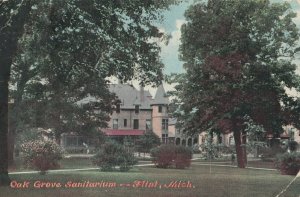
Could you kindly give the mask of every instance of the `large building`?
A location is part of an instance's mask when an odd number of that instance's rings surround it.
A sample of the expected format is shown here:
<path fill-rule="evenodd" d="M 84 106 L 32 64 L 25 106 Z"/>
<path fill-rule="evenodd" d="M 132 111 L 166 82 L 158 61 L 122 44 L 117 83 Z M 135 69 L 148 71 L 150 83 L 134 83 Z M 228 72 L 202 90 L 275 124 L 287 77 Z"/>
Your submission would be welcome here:
<path fill-rule="evenodd" d="M 170 119 L 169 121 L 168 108 L 169 100 L 165 92 L 163 85 L 159 86 L 154 97 L 142 87 L 138 89 L 129 84 L 112 84 L 108 87 L 111 92 L 115 93 L 120 103 L 116 105 L 108 123 L 108 128 L 98 128 L 101 130 L 110 138 L 112 138 L 124 144 L 125 139 L 129 139 L 134 143 L 137 137 L 143 135 L 145 132 L 152 131 L 161 139 L 162 143 L 171 143 L 174 141 L 175 133 L 175 125 L 169 125 Z M 86 137 L 67 133 L 69 134 L 63 134 L 61 140 L 61 144 L 66 150 L 85 149 L 87 145 L 91 148 L 93 139 L 90 139 Z M 168 131 L 170 127 L 171 132 Z"/>
<path fill-rule="evenodd" d="M 148 90 L 147 92 L 142 86 L 138 91 L 134 86 L 127 84 L 113 84 L 109 87 L 111 92 L 115 93 L 119 100 L 120 104 L 116 106 L 111 116 L 111 118 L 108 124 L 108 128 L 103 129 L 107 136 L 112 137 L 121 141 L 123 140 L 125 136 L 129 137 L 134 138 L 143 134 L 148 131 L 153 131 L 156 135 L 160 137 L 163 143 L 167 143 L 169 138 L 168 125 L 169 120 L 168 113 L 168 107 L 169 101 L 166 95 L 163 85 L 158 86 L 154 99 Z"/>

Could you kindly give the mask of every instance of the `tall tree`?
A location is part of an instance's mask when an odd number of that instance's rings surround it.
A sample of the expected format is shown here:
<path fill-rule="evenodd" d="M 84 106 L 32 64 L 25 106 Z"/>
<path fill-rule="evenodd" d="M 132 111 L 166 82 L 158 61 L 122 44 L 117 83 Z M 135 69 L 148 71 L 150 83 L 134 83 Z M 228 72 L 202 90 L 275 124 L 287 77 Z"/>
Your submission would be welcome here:
<path fill-rule="evenodd" d="M 8 141 L 7 143 L 8 135 L 8 86 L 11 66 L 17 49 L 17 43 L 18 39 L 22 34 L 24 29 L 24 25 L 29 14 L 31 7 L 31 1 L 11 0 L 13 1 L 0 1 L 0 8 L 1 12 L 0 17 L 0 137 L 1 135 L 0 142 L 0 185 L 7 185 L 10 181 L 7 170 L 8 166 Z"/>
<path fill-rule="evenodd" d="M 70 84 L 78 88 L 79 80 L 72 84 L 72 80 L 76 77 L 83 76 L 81 83 L 91 75 L 93 80 L 98 75 L 103 85 L 105 81 L 105 77 L 116 76 L 123 81 L 129 80 L 133 78 L 139 79 L 144 83 L 160 81 L 162 77 L 162 70 L 163 66 L 159 57 L 160 48 L 156 42 L 151 41 L 156 38 L 163 39 L 163 34 L 152 24 L 161 19 L 161 11 L 177 1 L 175 0 L 164 0 L 138 1 L 134 0 L 126 1 L 114 1 L 72 0 L 68 1 L 60 0 L 47 0 L 43 1 L 25 0 L 8 0 L 0 2 L 0 15 L 1 19 L 0 30 L 0 84 L 0 133 L 1 137 L 0 160 L 0 185 L 5 185 L 9 183 L 7 168 L 7 117 L 8 95 L 8 83 L 12 64 L 17 50 L 18 40 L 23 34 L 24 28 L 28 20 L 44 20 L 44 23 L 40 23 L 39 30 L 46 28 L 48 32 L 43 32 L 45 48 L 48 52 L 44 57 L 50 64 L 41 64 L 41 72 L 50 74 L 45 76 L 41 75 L 47 79 L 45 82 L 51 85 L 53 90 L 60 92 L 60 96 L 64 95 L 64 88 Z M 47 15 L 39 18 L 32 17 L 37 12 L 44 12 L 44 10 L 39 8 L 47 8 Z M 53 79 L 49 76 L 52 71 Z M 81 44 L 85 42 L 85 47 Z M 107 88 L 103 86 L 103 91 Z"/>
<path fill-rule="evenodd" d="M 195 132 L 208 131 L 218 129 L 224 133 L 233 132 L 236 147 L 238 166 L 243 169 L 246 164 L 246 151 L 243 144 L 246 144 L 245 115 L 249 116 L 257 125 L 262 125 L 267 134 L 272 134 L 277 138 L 282 131 L 282 125 L 293 124 L 298 127 L 299 113 L 299 100 L 287 94 L 284 88 L 299 88 L 299 76 L 295 74 L 296 66 L 291 62 L 295 54 L 296 44 L 299 37 L 298 30 L 292 20 L 296 15 L 291 9 L 288 3 L 281 4 L 277 3 L 272 4 L 267 0 L 208 0 L 207 3 L 195 3 L 184 13 L 187 21 L 182 27 L 182 43 L 180 47 L 181 58 L 185 63 L 186 74 L 181 78 L 181 83 L 177 86 L 182 105 L 182 110 L 186 115 L 185 128 Z"/>

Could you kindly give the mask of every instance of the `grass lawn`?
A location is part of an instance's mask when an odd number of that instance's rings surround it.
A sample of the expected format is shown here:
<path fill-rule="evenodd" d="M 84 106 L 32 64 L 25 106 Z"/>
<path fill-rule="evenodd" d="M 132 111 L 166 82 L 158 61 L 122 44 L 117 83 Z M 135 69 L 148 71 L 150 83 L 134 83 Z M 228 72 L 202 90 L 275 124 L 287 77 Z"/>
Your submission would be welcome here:
<path fill-rule="evenodd" d="M 129 172 L 124 173 L 116 172 L 85 171 L 69 172 L 52 172 L 46 175 L 30 174 L 10 175 L 11 179 L 21 183 L 26 180 L 30 182 L 29 188 L 24 188 L 16 189 L 5 187 L 0 188 L 0 197 L 25 197 L 50 196 L 65 197 L 69 196 L 73 197 L 108 196 L 124 197 L 128 196 L 133 197 L 137 196 L 154 197 L 182 196 L 193 197 L 195 196 L 204 197 L 274 197 L 295 177 L 291 176 L 282 176 L 276 171 L 271 171 L 233 168 L 225 167 L 217 167 L 201 166 L 196 163 L 186 170 L 164 169 L 159 169 L 152 167 L 136 167 Z M 65 188 L 64 186 L 68 181 L 77 182 L 82 182 L 86 181 L 93 182 L 115 182 L 117 187 L 111 188 Z M 123 187 L 119 184 L 131 183 L 137 180 L 151 181 L 153 182 L 157 181 L 160 183 L 154 188 L 143 188 Z M 298 179 L 288 190 L 283 196 L 288 197 L 299 197 L 300 193 L 300 179 Z M 192 184 L 192 188 L 164 188 L 164 184 L 168 184 L 173 181 L 188 181 Z M 59 183 L 63 186 L 60 188 L 44 188 L 40 189 L 32 187 L 35 181 L 49 182 L 54 183 Z M 158 187 L 162 184 L 162 188 Z"/>
<path fill-rule="evenodd" d="M 68 158 L 63 158 L 63 159 L 59 161 L 60 167 L 60 169 L 70 169 L 87 168 L 96 168 L 97 166 L 92 164 L 92 162 L 91 158 L 87 157 L 72 157 Z M 23 171 L 31 171 L 34 169 L 30 169 L 26 168 L 23 166 L 21 158 L 17 158 L 16 160 L 15 158 L 15 166 L 10 168 L 9 171 L 10 172 Z M 138 164 L 148 164 L 152 162 L 148 160 L 139 160 Z"/>

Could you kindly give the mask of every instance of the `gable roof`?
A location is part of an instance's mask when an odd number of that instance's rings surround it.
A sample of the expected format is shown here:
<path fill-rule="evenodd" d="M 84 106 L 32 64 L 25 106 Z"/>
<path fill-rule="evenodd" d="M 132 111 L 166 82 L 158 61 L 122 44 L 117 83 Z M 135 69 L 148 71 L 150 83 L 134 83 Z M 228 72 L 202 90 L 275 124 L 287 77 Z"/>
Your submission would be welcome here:
<path fill-rule="evenodd" d="M 150 105 L 151 103 L 152 97 L 149 91 L 145 91 L 142 93 L 143 92 L 137 90 L 136 88 L 131 85 L 127 84 L 110 84 L 109 86 L 109 90 L 114 93 L 115 93 L 118 98 L 120 99 L 121 103 L 120 108 L 123 109 L 134 109 L 136 104 L 140 106 L 140 109 L 152 109 Z"/>

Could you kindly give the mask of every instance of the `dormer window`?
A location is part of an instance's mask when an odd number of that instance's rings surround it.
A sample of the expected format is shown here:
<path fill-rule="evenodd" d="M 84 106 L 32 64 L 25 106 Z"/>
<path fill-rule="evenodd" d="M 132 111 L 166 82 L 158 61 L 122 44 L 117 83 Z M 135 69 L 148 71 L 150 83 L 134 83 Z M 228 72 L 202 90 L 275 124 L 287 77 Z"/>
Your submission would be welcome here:
<path fill-rule="evenodd" d="M 135 105 L 135 113 L 138 114 L 140 109 L 139 110 L 139 105 Z"/>
<path fill-rule="evenodd" d="M 158 112 L 161 113 L 162 113 L 162 106 L 159 106 L 158 108 Z"/>

